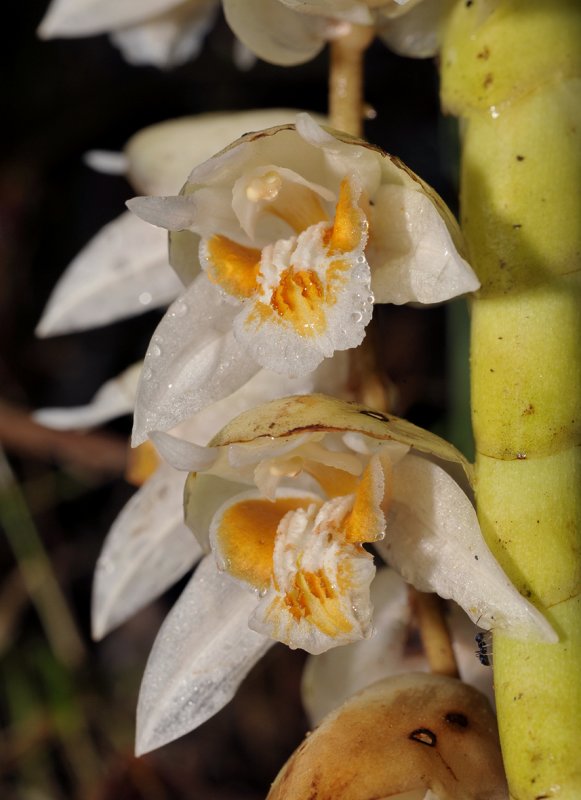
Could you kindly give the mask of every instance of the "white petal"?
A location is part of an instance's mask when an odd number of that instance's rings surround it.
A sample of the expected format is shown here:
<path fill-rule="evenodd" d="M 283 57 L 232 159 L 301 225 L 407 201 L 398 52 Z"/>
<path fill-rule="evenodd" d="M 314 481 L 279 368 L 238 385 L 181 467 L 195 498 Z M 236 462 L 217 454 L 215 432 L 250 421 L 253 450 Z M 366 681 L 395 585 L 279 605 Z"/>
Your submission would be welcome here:
<path fill-rule="evenodd" d="M 278 0 L 223 0 L 224 13 L 228 23 L 238 38 L 253 52 L 267 62 L 283 65 L 293 65 L 303 63 L 313 58 L 325 45 L 315 20 L 283 6 Z"/>
<path fill-rule="evenodd" d="M 150 431 L 170 429 L 205 406 L 230 394 L 244 384 L 259 370 L 259 366 L 237 344 L 230 329 L 233 317 L 237 309 L 225 301 L 205 275 L 199 275 L 179 299 L 172 304 L 156 330 L 146 356 L 137 394 L 133 435 L 133 445 L 141 443 Z"/>
<path fill-rule="evenodd" d="M 480 284 L 472 269 L 458 254 L 445 224 L 432 201 L 421 192 L 397 185 L 384 185 L 375 193 L 370 222 L 370 239 L 367 254 L 372 270 L 372 288 L 377 302 L 401 304 L 412 301 L 423 303 L 436 303 L 478 289 Z"/>
<path fill-rule="evenodd" d="M 146 20 L 139 24 L 117 30 L 111 37 L 114 44 L 121 49 L 124 57 L 131 65 L 153 65 L 160 68 L 175 67 L 198 55 L 202 47 L 204 37 L 214 22 L 214 10 L 217 6 L 217 0 L 197 0 L 199 2 L 182 4 L 165 13 Z"/>
<path fill-rule="evenodd" d="M 374 632 L 370 638 L 330 650 L 315 657 L 311 656 L 307 661 L 302 680 L 302 699 L 313 727 L 317 725 L 323 717 L 357 692 L 380 679 L 405 672 L 427 670 L 427 662 L 421 655 L 404 657 L 404 647 L 411 615 L 407 584 L 393 569 L 379 569 L 371 585 L 371 600 L 374 608 L 373 621 Z"/>
<path fill-rule="evenodd" d="M 125 153 L 113 151 L 97 150 L 92 150 L 85 153 L 83 157 L 83 161 L 87 166 L 96 171 L 104 174 L 113 175 L 122 175 L 126 174 L 128 167 L 128 159 Z"/>
<path fill-rule="evenodd" d="M 176 297 L 182 287 L 181 283 L 169 266 L 167 252 L 167 236 L 126 212 L 101 229 L 71 263 L 55 287 L 36 330 L 37 335 L 46 336 L 67 333 L 106 324 L 126 316 L 130 316 L 169 302 Z"/>
<path fill-rule="evenodd" d="M 494 558 L 483 538 L 473 506 L 455 481 L 440 467 L 415 455 L 407 455 L 393 471 L 393 504 L 388 515 L 386 538 L 375 544 L 392 566 L 409 582 L 421 591 L 438 593 L 441 597 L 454 599 L 480 627 L 487 629 L 501 629 L 508 635 L 517 638 L 550 642 L 557 642 L 557 635 L 542 614 L 519 594 Z"/>
<path fill-rule="evenodd" d="M 255 595 L 241 588 L 226 575 L 218 573 L 212 556 L 208 556 L 199 566 L 189 584 L 164 623 L 153 646 L 141 687 L 137 711 L 137 731 L 136 754 L 140 755 L 172 741 L 197 727 L 220 710 L 232 698 L 243 678 L 273 642 L 247 628 L 247 618 L 256 602 Z"/>
<path fill-rule="evenodd" d="M 41 38 L 79 36 L 109 32 L 114 29 L 135 23 L 179 5 L 183 0 L 140 0 L 137 4 L 132 0 L 53 0 L 37 31 Z"/>
<path fill-rule="evenodd" d="M 190 569 L 202 554 L 201 547 L 183 521 L 183 494 L 184 476 L 163 464 L 150 479 L 132 497 L 115 521 L 106 539 L 96 567 L 93 587 L 92 608 L 92 637 L 97 640 L 101 638 L 163 592 Z"/>
<path fill-rule="evenodd" d="M 139 375 L 143 364 L 138 362 L 114 378 L 106 382 L 98 391 L 90 403 L 84 406 L 67 408 L 48 408 L 35 411 L 33 416 L 36 421 L 47 427 L 62 430 L 68 430 L 90 428 L 129 413 L 133 411 Z"/>

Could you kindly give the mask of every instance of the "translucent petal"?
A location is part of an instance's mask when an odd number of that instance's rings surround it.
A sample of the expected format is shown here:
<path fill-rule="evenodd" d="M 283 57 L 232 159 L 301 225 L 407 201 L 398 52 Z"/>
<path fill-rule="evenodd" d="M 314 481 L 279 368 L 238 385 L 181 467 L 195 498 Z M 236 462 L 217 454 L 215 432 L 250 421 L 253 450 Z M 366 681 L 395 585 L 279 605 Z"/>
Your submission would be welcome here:
<path fill-rule="evenodd" d="M 160 68 L 175 67 L 198 55 L 202 47 L 204 37 L 213 24 L 217 0 L 199 0 L 195 3 L 183 3 L 162 14 L 145 20 L 139 24 L 130 26 L 114 31 L 111 35 L 112 42 L 120 49 L 125 59 L 132 65 L 153 65 Z"/>
<path fill-rule="evenodd" d="M 83 406 L 67 408 L 47 408 L 38 410 L 33 413 L 34 419 L 41 424 L 54 429 L 67 430 L 90 428 L 129 413 L 133 410 L 139 375 L 142 367 L 142 361 L 130 367 L 119 375 L 103 384 L 89 404 Z"/>
<path fill-rule="evenodd" d="M 201 548 L 189 529 L 184 525 L 182 502 L 184 475 L 163 464 L 130 500 L 115 521 L 106 539 L 96 567 L 93 587 L 92 610 L 92 633 L 97 641 L 163 592 L 190 569 L 202 554 Z"/>
<path fill-rule="evenodd" d="M 346 175 L 355 173 L 364 190 L 369 196 L 373 196 L 380 184 L 383 158 L 379 151 L 371 147 L 365 147 L 360 140 L 342 141 L 323 129 L 311 115 L 306 113 L 299 113 L 296 119 L 296 131 L 302 139 L 321 151 L 328 172 L 327 184 L 331 176 L 339 184 Z"/>
<path fill-rule="evenodd" d="M 444 221 L 433 202 L 422 192 L 395 185 L 385 185 L 380 187 L 374 198 L 374 205 L 370 211 L 370 240 L 366 254 L 372 266 L 372 287 L 377 303 L 388 302 L 398 304 L 414 301 L 425 303 L 435 303 L 478 289 L 480 284 L 472 269 L 458 253 Z"/>
<path fill-rule="evenodd" d="M 179 5 L 184 0 L 140 0 L 139 4 L 130 0 L 53 0 L 39 27 L 38 33 L 41 38 L 47 38 L 63 36 L 79 36 L 103 33 L 141 21 Z"/>
<path fill-rule="evenodd" d="M 200 565 L 160 630 L 148 661 L 141 687 L 138 704 L 136 754 L 140 755 L 163 745 L 194 729 L 216 713 L 232 698 L 239 685 L 250 669 L 271 646 L 273 642 L 247 628 L 247 618 L 256 602 L 256 596 L 241 587 L 227 576 L 218 572 L 213 557 L 209 555 Z"/>
<path fill-rule="evenodd" d="M 150 431 L 170 429 L 205 406 L 230 394 L 244 384 L 258 371 L 259 367 L 236 342 L 231 331 L 231 324 L 236 308 L 223 300 L 219 292 L 210 284 L 205 275 L 200 275 L 180 298 L 172 304 L 156 330 L 146 355 L 137 394 L 133 435 L 133 445 L 141 443 Z"/>
<path fill-rule="evenodd" d="M 437 592 L 441 597 L 454 599 L 477 625 L 486 629 L 502 629 L 507 635 L 525 639 L 549 642 L 557 642 L 557 636 L 550 624 L 537 609 L 522 597 L 503 572 L 484 541 L 473 506 L 456 482 L 441 467 L 414 455 L 407 455 L 393 472 L 393 504 L 388 513 L 386 538 L 375 546 L 394 568 L 420 591 Z"/>
<path fill-rule="evenodd" d="M 279 0 L 223 0 L 224 13 L 228 23 L 236 35 L 248 48 L 262 59 L 271 63 L 283 65 L 293 65 L 303 63 L 313 58 L 323 47 L 325 43 L 313 19 L 284 6 Z"/>
<path fill-rule="evenodd" d="M 160 455 L 176 470 L 191 472 L 203 471 L 211 467 L 217 459 L 218 453 L 217 448 L 205 447 L 198 445 L 161 431 L 153 431 L 150 437 Z"/>
<path fill-rule="evenodd" d="M 181 283 L 168 264 L 167 239 L 163 233 L 144 223 L 126 211 L 118 218 L 101 229 L 69 265 L 53 291 L 36 330 L 38 336 L 48 336 L 72 332 L 110 323 L 126 316 L 130 316 L 169 302 L 174 299 L 182 288 Z"/>

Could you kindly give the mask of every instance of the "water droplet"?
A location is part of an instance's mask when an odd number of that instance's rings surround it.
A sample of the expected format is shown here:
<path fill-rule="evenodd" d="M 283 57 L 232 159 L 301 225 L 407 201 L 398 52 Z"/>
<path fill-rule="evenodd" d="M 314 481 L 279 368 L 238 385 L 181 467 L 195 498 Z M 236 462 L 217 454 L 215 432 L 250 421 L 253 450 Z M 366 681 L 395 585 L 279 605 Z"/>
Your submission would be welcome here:
<path fill-rule="evenodd" d="M 497 119 L 500 115 L 500 113 L 494 105 L 489 108 L 491 116 L 493 119 Z"/>
<path fill-rule="evenodd" d="M 188 308 L 187 304 L 183 301 L 177 301 L 174 305 L 172 309 L 173 314 L 178 317 L 183 317 L 187 312 Z"/>
<path fill-rule="evenodd" d="M 151 380 L 152 376 L 152 371 L 149 367 L 145 367 L 143 370 L 142 374 L 143 380 L 147 381 Z"/>
<path fill-rule="evenodd" d="M 362 314 L 359 312 L 353 312 L 351 315 L 351 319 L 354 323 L 358 323 L 361 322 L 362 318 Z"/>
<path fill-rule="evenodd" d="M 152 301 L 152 296 L 150 292 L 143 292 L 138 296 L 139 303 L 145 306 L 149 305 Z"/>
<path fill-rule="evenodd" d="M 149 352 L 150 355 L 157 358 L 161 355 L 161 349 L 157 344 L 153 344 L 150 349 Z"/>
<path fill-rule="evenodd" d="M 365 256 L 361 255 L 357 257 L 357 263 L 361 263 L 359 264 L 365 263 L 366 259 Z"/>
<path fill-rule="evenodd" d="M 373 304 L 375 300 L 374 296 L 371 292 L 367 297 L 366 299 L 369 304 Z"/>

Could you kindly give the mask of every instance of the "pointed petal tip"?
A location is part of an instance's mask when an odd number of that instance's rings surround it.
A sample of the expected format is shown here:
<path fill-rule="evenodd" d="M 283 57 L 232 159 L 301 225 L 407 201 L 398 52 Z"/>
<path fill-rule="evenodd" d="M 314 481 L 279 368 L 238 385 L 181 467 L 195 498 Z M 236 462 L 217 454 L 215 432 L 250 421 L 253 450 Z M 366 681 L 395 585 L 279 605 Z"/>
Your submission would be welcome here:
<path fill-rule="evenodd" d="M 173 231 L 179 231 L 187 229 L 195 222 L 195 204 L 190 197 L 176 196 L 139 196 L 126 201 L 126 207 L 134 214 L 144 221 L 161 228 Z"/>

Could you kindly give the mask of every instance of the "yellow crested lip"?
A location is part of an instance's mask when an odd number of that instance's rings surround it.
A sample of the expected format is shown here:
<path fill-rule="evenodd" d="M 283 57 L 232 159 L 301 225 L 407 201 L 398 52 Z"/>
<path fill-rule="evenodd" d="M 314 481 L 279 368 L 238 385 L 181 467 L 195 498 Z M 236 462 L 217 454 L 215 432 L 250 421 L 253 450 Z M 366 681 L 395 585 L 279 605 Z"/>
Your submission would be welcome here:
<path fill-rule="evenodd" d="M 260 591 L 264 591 L 270 586 L 273 573 L 273 552 L 278 528 L 282 519 L 290 512 L 320 505 L 322 501 L 316 495 L 281 489 L 274 500 L 268 500 L 258 495 L 256 491 L 247 492 L 239 495 L 219 509 L 212 522 L 210 537 L 211 545 L 219 565 L 235 578 Z"/>
<path fill-rule="evenodd" d="M 354 265 L 365 262 L 364 251 L 368 235 L 368 223 L 360 204 L 361 189 L 355 187 L 349 177 L 342 179 L 332 223 L 327 223 L 328 216 L 315 189 L 288 179 L 287 170 L 272 169 L 247 181 L 241 201 L 237 194 L 240 214 L 247 230 L 253 234 L 258 219 L 270 216 L 281 219 L 299 238 L 279 239 L 260 249 L 243 245 L 218 233 L 202 241 L 200 252 L 210 280 L 232 297 L 251 306 L 248 310 L 242 332 L 254 337 L 257 328 L 279 325 L 301 339 L 316 339 L 329 335 L 330 326 L 338 327 L 334 321 L 335 309 L 352 276 Z M 355 311 L 350 315 L 341 314 L 341 325 L 363 323 L 364 311 Z"/>

